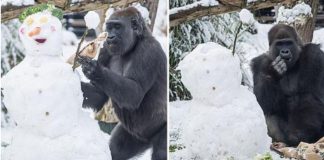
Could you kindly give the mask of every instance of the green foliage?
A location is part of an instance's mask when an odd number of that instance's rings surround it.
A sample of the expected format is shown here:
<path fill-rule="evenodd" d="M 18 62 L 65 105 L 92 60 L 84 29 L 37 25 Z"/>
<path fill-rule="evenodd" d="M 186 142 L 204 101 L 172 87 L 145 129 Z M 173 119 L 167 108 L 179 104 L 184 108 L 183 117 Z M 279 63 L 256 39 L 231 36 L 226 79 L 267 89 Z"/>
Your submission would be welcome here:
<path fill-rule="evenodd" d="M 22 22 L 30 15 L 47 10 L 52 13 L 52 15 L 56 17 L 61 20 L 62 18 L 63 20 L 63 12 L 62 10 L 57 8 L 52 4 L 40 4 L 38 5 L 29 7 L 22 12 L 19 17 L 20 22 Z"/>
<path fill-rule="evenodd" d="M 177 150 L 181 150 L 187 147 L 183 146 L 185 145 L 177 144 L 172 144 L 174 145 L 170 145 L 169 148 L 169 152 L 176 152 Z"/>
<path fill-rule="evenodd" d="M 255 157 L 254 160 L 273 160 L 273 159 L 270 153 L 268 152 L 262 155 L 260 154 Z"/>
<path fill-rule="evenodd" d="M 24 54 L 25 50 L 22 43 L 21 42 L 18 35 L 18 30 L 21 23 L 16 19 L 15 19 L 1 24 L 1 35 L 2 33 L 1 42 L 1 77 L 5 74 L 12 68 L 22 61 L 25 56 Z"/>

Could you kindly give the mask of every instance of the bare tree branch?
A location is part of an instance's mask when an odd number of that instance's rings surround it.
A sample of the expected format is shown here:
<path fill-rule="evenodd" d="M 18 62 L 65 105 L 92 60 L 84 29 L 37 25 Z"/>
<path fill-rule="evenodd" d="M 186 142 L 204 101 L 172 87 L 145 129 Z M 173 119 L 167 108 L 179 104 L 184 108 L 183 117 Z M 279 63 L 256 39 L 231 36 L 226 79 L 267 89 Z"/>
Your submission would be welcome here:
<path fill-rule="evenodd" d="M 36 4 L 50 2 L 54 2 L 54 3 L 57 7 L 62 9 L 65 13 L 72 12 L 88 11 L 93 10 L 105 9 L 109 6 L 115 7 L 124 5 L 126 1 L 129 4 L 140 1 L 141 0 L 90 0 L 85 0 L 78 3 L 71 3 L 70 0 L 56 0 L 52 1 L 46 0 L 35 0 Z M 10 4 L 5 6 L 1 6 L 1 18 L 2 22 L 12 19 L 17 18 L 22 11 L 26 8 L 30 6 L 31 5 L 25 6 L 14 6 Z"/>
<path fill-rule="evenodd" d="M 200 18 L 204 16 L 215 15 L 231 12 L 239 10 L 243 7 L 240 6 L 244 6 L 244 0 L 219 0 L 220 4 L 216 6 L 203 6 L 199 5 L 196 7 L 185 10 L 182 10 L 172 14 L 170 14 L 170 27 L 172 27 L 180 24 L 184 22 L 189 21 Z M 251 3 L 249 3 L 246 7 L 247 9 L 252 10 L 257 10 L 259 9 L 271 7 L 280 4 L 278 3 L 285 4 L 290 4 L 297 0 L 268 0 L 266 1 L 258 1 Z"/>

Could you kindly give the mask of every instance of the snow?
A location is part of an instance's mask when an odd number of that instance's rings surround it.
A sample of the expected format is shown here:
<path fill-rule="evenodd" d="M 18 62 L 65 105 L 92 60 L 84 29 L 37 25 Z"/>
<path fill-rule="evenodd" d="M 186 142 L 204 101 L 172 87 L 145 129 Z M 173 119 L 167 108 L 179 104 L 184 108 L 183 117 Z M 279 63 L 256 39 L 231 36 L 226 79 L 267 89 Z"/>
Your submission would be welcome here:
<path fill-rule="evenodd" d="M 61 56 L 62 52 L 62 24 L 57 18 L 47 13 L 42 12 L 31 15 L 27 18 L 19 29 L 19 34 L 27 53 L 25 59 L 6 74 L 2 80 L 4 98 L 3 101 L 7 108 L 13 120 L 17 123 L 16 127 L 3 129 L 5 136 L 3 141 L 9 145 L 2 149 L 2 158 L 8 160 L 15 160 L 20 159 L 29 160 L 40 159 L 55 160 L 59 159 L 66 160 L 104 160 L 111 159 L 108 144 L 109 136 L 100 131 L 98 124 L 94 119 L 91 119 L 88 113 L 82 111 L 82 93 L 80 85 L 80 77 L 77 73 L 72 71 L 72 67 L 63 61 Z M 26 23 L 28 18 L 34 19 L 35 23 Z M 47 23 L 40 23 L 40 19 L 47 18 Z M 44 43 L 38 42 L 34 39 L 45 39 Z M 35 32 L 38 26 L 41 32 Z"/>
<path fill-rule="evenodd" d="M 1 0 L 1 6 L 5 6 L 10 4 L 16 6 L 28 5 L 32 5 L 36 2 L 33 0 Z"/>
<path fill-rule="evenodd" d="M 170 9 L 169 12 L 170 16 L 171 14 L 175 14 L 179 12 L 187 10 L 200 6 L 207 7 L 211 6 L 215 6 L 219 5 L 219 2 L 215 0 L 199 0 L 201 1 L 197 1 L 193 3 L 183 6 L 175 8 Z"/>
<path fill-rule="evenodd" d="M 319 29 L 314 31 L 313 39 L 313 43 L 316 43 L 321 45 L 321 48 L 324 52 L 324 35 L 323 37 L 324 33 L 324 28 Z"/>
<path fill-rule="evenodd" d="M 79 3 L 83 1 L 84 0 L 72 0 L 71 3 Z"/>
<path fill-rule="evenodd" d="M 262 24 L 255 22 L 255 26 L 257 29 L 258 33 L 252 35 L 252 34 L 247 36 L 243 42 L 238 43 L 237 49 L 237 53 L 236 53 L 240 59 L 241 63 L 241 68 L 242 72 L 244 75 L 243 80 L 246 86 L 248 86 L 251 91 L 253 88 L 252 71 L 251 73 L 250 63 L 253 58 L 268 51 L 268 32 L 274 24 Z"/>
<path fill-rule="evenodd" d="M 73 33 L 74 32 L 68 31 L 64 29 L 62 32 L 63 34 L 63 45 L 76 45 L 78 44 L 78 40 L 77 36 Z"/>
<path fill-rule="evenodd" d="M 248 4 L 249 3 L 257 2 L 259 0 L 247 0 Z"/>
<path fill-rule="evenodd" d="M 255 21 L 253 14 L 248 10 L 246 9 L 242 9 L 239 13 L 239 15 L 241 22 L 245 24 L 249 24 L 252 25 Z"/>
<path fill-rule="evenodd" d="M 267 135 L 266 125 L 262 111 L 256 100 L 255 96 L 245 87 L 241 85 L 241 78 L 240 63 L 238 57 L 233 57 L 231 51 L 213 42 L 204 43 L 199 45 L 179 63 L 179 68 L 182 73 L 182 81 L 192 93 L 193 100 L 189 101 L 178 101 L 170 103 L 171 139 L 170 143 L 184 145 L 184 149 L 178 150 L 174 153 L 171 153 L 171 160 L 186 159 L 225 159 L 229 158 L 240 159 L 251 159 L 259 153 L 264 153 L 268 150 L 270 143 L 270 139 Z"/>
<path fill-rule="evenodd" d="M 137 9 L 141 14 L 141 15 L 145 21 L 147 25 L 148 24 L 151 24 L 151 21 L 149 16 L 149 12 L 147 8 L 142 6 L 140 3 L 137 3 L 133 4 L 133 7 Z M 166 4 L 165 1 L 164 3 Z"/>
<path fill-rule="evenodd" d="M 88 29 L 96 29 L 100 22 L 100 18 L 98 14 L 97 13 L 93 11 L 89 11 L 85 16 L 84 18 L 86 25 Z"/>
<path fill-rule="evenodd" d="M 158 40 L 167 56 L 169 55 L 169 46 L 167 34 L 168 28 L 168 21 L 167 16 L 168 18 L 167 10 L 168 8 L 168 4 L 161 0 L 162 1 L 159 1 L 156 17 L 153 30 L 153 36 Z"/>
<path fill-rule="evenodd" d="M 311 7 L 303 2 L 301 3 L 296 5 L 291 9 L 287 9 L 283 6 L 280 7 L 278 11 L 277 23 L 281 23 L 290 24 L 298 23 L 302 24 L 305 23 L 305 18 L 308 17 L 312 17 Z"/>

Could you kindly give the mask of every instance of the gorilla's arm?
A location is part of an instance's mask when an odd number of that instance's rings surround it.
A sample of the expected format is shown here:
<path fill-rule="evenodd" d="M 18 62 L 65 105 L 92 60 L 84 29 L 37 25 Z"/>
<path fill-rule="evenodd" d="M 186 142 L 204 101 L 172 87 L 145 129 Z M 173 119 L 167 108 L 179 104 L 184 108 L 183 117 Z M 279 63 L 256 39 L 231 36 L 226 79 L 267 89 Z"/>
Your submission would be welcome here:
<path fill-rule="evenodd" d="M 293 146 L 297 146 L 300 141 L 309 142 L 314 142 L 319 140 L 313 137 L 319 137 L 323 136 L 324 130 L 323 126 L 324 120 L 324 114 L 323 105 L 316 104 L 316 100 L 311 96 L 309 95 L 303 100 L 301 100 L 301 108 L 294 110 L 290 115 L 288 122 L 287 129 L 287 133 L 290 133 L 287 138 Z M 312 107 L 308 107 L 311 105 L 312 103 Z"/>
<path fill-rule="evenodd" d="M 119 107 L 124 108 L 131 110 L 137 109 L 141 103 L 147 91 L 151 88 L 155 81 L 161 67 L 162 66 L 158 56 L 156 56 L 160 54 L 152 54 L 152 52 L 156 52 L 161 50 L 154 50 L 150 48 L 156 48 L 158 42 L 154 43 L 151 42 L 151 46 L 143 45 L 148 42 L 143 41 L 135 48 L 138 48 L 128 55 L 133 57 L 127 59 L 129 60 L 124 64 L 124 75 L 119 75 L 113 72 L 108 68 L 104 66 L 96 61 L 91 61 L 87 64 L 83 64 L 85 74 L 89 73 L 88 77 L 95 86 L 102 89 Z"/>
<path fill-rule="evenodd" d="M 106 101 L 108 100 L 108 98 L 104 92 L 97 88 L 93 85 L 90 83 L 81 82 L 81 89 L 83 93 L 83 97 L 84 97 L 82 106 L 85 108 L 89 107 L 90 108 L 94 109 L 96 111 L 102 110 L 101 109 Z"/>
<path fill-rule="evenodd" d="M 293 112 L 290 117 L 288 122 L 289 124 L 289 133 L 294 133 L 289 135 L 289 140 L 297 145 L 300 140 L 308 142 L 313 142 L 318 140 L 316 139 L 311 139 L 314 137 L 318 137 L 323 136 L 324 132 L 324 55 L 323 51 L 321 51 L 319 46 L 314 44 L 306 44 L 303 49 L 300 59 L 302 60 L 300 64 L 301 67 L 300 70 L 301 77 L 300 82 L 302 88 L 300 88 L 299 104 L 298 108 L 294 108 Z"/>
<path fill-rule="evenodd" d="M 275 71 L 271 65 L 271 61 L 269 57 L 266 56 L 268 55 L 263 54 L 253 59 L 251 65 L 252 70 L 253 74 L 254 88 L 254 92 L 256 96 L 257 100 L 262 108 L 265 115 L 272 114 L 272 113 L 277 111 L 278 108 L 278 111 L 280 106 L 278 106 L 278 105 L 282 95 L 280 91 L 279 80 L 279 76 Z"/>
<path fill-rule="evenodd" d="M 271 64 L 272 60 L 264 54 L 253 59 L 251 64 L 252 72 L 253 72 L 254 90 L 257 100 L 261 107 L 265 116 L 268 129 L 268 134 L 272 137 L 278 137 L 272 141 L 284 141 L 286 138 L 285 130 L 287 129 L 287 123 L 282 123 L 287 120 L 283 120 L 281 114 L 277 115 L 280 111 L 281 105 L 282 104 L 281 100 L 283 96 L 280 90 L 279 80 L 279 76 Z"/>

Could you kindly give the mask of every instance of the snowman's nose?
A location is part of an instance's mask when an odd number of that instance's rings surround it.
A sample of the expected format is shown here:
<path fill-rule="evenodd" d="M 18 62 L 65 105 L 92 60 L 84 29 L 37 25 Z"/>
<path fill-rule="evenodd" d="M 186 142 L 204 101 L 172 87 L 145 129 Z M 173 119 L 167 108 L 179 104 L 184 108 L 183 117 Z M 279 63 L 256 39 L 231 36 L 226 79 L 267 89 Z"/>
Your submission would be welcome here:
<path fill-rule="evenodd" d="M 32 29 L 33 30 L 28 33 L 29 37 L 30 37 L 40 34 L 41 30 L 41 28 L 39 27 L 34 27 L 36 28 Z"/>

